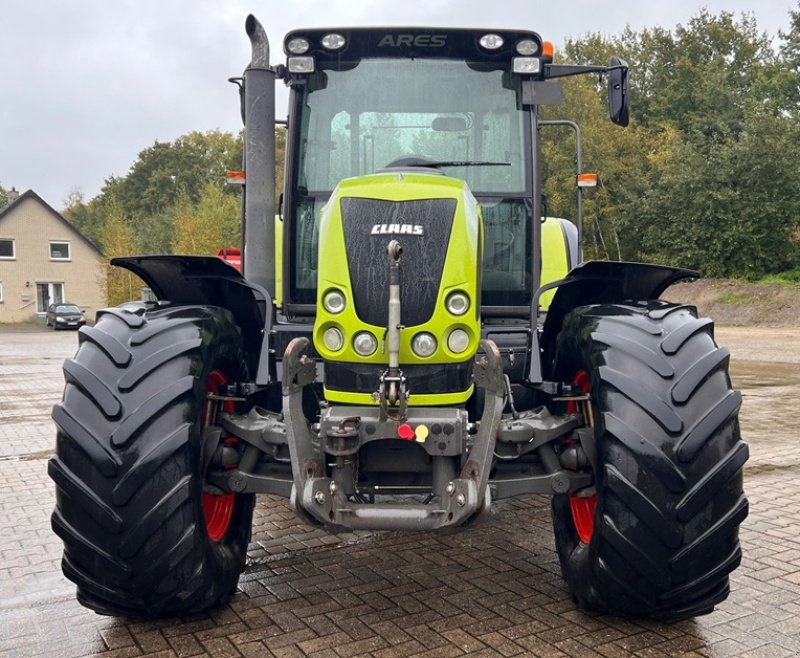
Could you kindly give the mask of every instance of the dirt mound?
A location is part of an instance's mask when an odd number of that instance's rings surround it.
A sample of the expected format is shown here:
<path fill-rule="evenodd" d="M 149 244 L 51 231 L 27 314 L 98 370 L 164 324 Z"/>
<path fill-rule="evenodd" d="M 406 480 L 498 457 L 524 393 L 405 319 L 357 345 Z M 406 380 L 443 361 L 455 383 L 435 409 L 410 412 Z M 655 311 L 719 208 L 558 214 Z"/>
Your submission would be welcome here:
<path fill-rule="evenodd" d="M 701 279 L 694 282 L 677 284 L 668 289 L 662 297 L 671 301 L 689 303 L 697 306 L 700 314 L 714 319 L 717 324 L 723 326 L 768 326 L 795 327 L 800 326 L 800 285 L 792 285 L 749 283 L 730 280 Z"/>

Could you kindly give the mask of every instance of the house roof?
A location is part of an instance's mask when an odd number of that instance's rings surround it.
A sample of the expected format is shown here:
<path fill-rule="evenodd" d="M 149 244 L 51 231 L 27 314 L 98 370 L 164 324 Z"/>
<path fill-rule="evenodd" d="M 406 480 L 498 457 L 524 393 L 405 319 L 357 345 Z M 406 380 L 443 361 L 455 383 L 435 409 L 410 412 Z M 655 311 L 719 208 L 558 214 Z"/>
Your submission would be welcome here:
<path fill-rule="evenodd" d="M 85 236 L 73 225 L 39 196 L 33 190 L 29 189 L 12 202 L 0 209 L 0 224 L 3 220 L 16 207 L 21 204 L 24 200 L 29 199 L 35 200 L 60 222 L 71 230 L 81 240 L 92 249 L 102 256 L 100 249 L 90 240 Z"/>

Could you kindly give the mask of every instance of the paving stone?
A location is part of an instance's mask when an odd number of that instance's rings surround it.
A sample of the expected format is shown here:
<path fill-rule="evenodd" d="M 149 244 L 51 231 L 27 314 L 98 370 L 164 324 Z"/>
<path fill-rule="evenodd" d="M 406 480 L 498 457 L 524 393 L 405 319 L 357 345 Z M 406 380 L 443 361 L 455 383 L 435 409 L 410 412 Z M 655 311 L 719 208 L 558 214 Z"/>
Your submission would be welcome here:
<path fill-rule="evenodd" d="M 75 352 L 75 334 L 34 333 L 10 340 L 0 332 L 0 657 L 61 658 L 145 656 L 149 658 L 244 657 L 390 658 L 427 657 L 601 656 L 605 658 L 675 656 L 690 658 L 729 656 L 776 658 L 800 655 L 800 443 L 791 436 L 777 436 L 747 422 L 748 405 L 770 401 L 769 390 L 746 392 L 741 421 L 752 452 L 744 475 L 751 515 L 740 531 L 744 555 L 741 568 L 732 575 L 730 597 L 711 614 L 693 620 L 669 624 L 587 614 L 576 609 L 561 578 L 550 525 L 548 497 L 535 496 L 495 502 L 491 514 L 468 529 L 444 535 L 413 533 L 333 532 L 300 524 L 284 499 L 265 495 L 258 499 L 246 570 L 230 603 L 220 609 L 181 619 L 138 621 L 101 617 L 81 607 L 74 598 L 75 588 L 60 572 L 61 542 L 49 528 L 55 493 L 46 473 L 46 458 L 54 448 L 55 432 L 48 414 L 62 391 L 61 361 Z"/>

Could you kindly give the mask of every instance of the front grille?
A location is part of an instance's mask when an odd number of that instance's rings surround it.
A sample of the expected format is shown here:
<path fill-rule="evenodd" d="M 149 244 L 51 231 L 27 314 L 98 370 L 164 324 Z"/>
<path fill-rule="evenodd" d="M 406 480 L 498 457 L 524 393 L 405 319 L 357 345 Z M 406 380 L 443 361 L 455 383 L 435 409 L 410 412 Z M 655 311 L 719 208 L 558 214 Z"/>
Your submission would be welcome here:
<path fill-rule="evenodd" d="M 386 247 L 392 239 L 398 240 L 403 248 L 400 267 L 401 279 L 401 321 L 406 326 L 416 326 L 429 321 L 433 314 L 438 294 L 456 207 L 456 199 L 432 199 L 401 202 L 347 197 L 340 199 L 348 263 L 356 313 L 361 320 L 372 325 L 384 327 L 388 324 L 388 274 L 389 268 Z"/>
<path fill-rule="evenodd" d="M 456 393 L 466 391 L 472 382 L 473 359 L 463 363 L 448 364 L 404 365 L 400 367 L 406 379 L 406 386 L 411 394 L 433 394 Z M 375 364 L 364 364 L 325 362 L 325 387 L 331 390 L 356 393 L 372 393 L 378 390 L 380 377 L 387 367 Z"/>

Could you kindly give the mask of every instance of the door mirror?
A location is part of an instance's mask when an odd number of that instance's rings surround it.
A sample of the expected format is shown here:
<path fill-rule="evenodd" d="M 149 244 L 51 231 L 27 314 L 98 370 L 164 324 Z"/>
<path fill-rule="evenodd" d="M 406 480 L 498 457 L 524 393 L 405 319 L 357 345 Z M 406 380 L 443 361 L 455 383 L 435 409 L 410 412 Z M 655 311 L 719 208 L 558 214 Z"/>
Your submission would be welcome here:
<path fill-rule="evenodd" d="M 628 67 L 627 63 L 619 57 L 614 56 L 609 59 L 608 84 L 608 95 L 609 115 L 612 122 L 623 127 L 628 125 L 629 121 L 627 77 Z"/>

